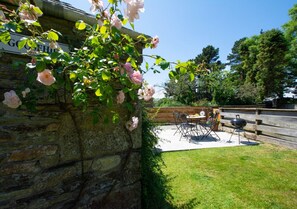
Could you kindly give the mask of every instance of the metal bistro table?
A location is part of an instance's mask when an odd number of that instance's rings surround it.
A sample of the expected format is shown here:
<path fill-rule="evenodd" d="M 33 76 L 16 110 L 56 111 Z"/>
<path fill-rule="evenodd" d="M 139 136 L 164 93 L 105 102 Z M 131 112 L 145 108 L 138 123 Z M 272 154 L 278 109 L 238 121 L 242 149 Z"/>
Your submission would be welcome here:
<path fill-rule="evenodd" d="M 204 119 L 206 119 L 206 116 L 204 115 L 188 115 L 187 118 L 188 119 L 192 122 L 196 124 L 196 129 L 197 135 L 198 137 L 205 134 L 206 130 L 205 129 L 202 125 L 201 121 Z"/>

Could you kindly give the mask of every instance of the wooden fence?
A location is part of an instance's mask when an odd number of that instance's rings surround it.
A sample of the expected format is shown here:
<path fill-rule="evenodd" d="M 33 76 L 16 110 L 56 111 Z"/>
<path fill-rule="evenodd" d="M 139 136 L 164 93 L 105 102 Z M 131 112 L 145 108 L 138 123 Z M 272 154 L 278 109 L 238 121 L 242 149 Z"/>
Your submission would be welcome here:
<path fill-rule="evenodd" d="M 297 149 L 297 110 L 279 109 L 257 108 L 227 108 L 221 107 L 220 109 L 222 129 L 229 132 L 234 130 L 230 120 L 236 117 L 236 115 L 240 115 L 240 118 L 247 120 L 247 124 L 244 128 L 245 132 L 244 133 L 245 137 L 252 139 L 275 144 L 282 145 L 288 147 Z"/>
<path fill-rule="evenodd" d="M 214 109 L 211 107 L 192 107 L 188 106 L 190 107 L 173 107 L 155 108 L 148 108 L 148 114 L 152 121 L 158 123 L 174 123 L 173 112 L 180 112 L 189 114 L 193 114 L 200 113 L 200 111 L 205 111 L 207 118 L 209 114 Z"/>

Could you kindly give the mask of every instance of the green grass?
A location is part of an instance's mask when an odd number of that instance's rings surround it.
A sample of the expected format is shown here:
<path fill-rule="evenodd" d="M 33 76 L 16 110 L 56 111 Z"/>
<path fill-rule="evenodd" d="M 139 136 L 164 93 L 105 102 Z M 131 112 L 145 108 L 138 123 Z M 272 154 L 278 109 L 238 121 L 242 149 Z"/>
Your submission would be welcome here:
<path fill-rule="evenodd" d="M 171 204 L 175 208 L 235 209 L 254 209 L 258 208 L 277 209 L 292 209 L 297 208 L 297 151 L 283 148 L 266 144 L 262 144 L 258 146 L 246 146 L 227 148 L 203 149 L 193 151 L 171 152 L 162 154 L 165 164 L 162 168 L 163 172 L 170 177 L 169 185 L 174 198 Z"/>

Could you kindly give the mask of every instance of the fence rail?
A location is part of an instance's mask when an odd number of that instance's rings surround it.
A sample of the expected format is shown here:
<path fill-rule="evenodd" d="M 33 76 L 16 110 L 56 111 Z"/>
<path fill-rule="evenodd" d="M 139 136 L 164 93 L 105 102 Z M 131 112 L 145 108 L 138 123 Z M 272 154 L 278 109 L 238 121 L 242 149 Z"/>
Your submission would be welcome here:
<path fill-rule="evenodd" d="M 188 114 L 194 114 L 199 113 L 203 110 L 206 114 L 207 117 L 212 110 L 213 112 L 213 108 L 211 107 L 191 107 L 185 106 L 187 107 L 173 107 L 155 108 L 148 108 L 148 114 L 151 119 L 153 122 L 162 123 L 174 123 L 173 112 L 180 112 Z"/>

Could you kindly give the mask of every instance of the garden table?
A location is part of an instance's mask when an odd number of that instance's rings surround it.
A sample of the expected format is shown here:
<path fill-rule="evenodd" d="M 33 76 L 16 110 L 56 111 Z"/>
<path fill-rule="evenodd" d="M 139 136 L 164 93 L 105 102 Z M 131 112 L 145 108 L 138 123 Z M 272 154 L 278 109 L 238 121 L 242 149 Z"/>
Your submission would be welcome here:
<path fill-rule="evenodd" d="M 202 126 L 202 121 L 206 119 L 206 116 L 202 115 L 188 115 L 187 118 L 188 119 L 192 122 L 195 123 L 196 131 L 197 131 L 197 135 L 199 138 L 199 135 L 203 135 L 206 131 L 207 130 L 203 127 L 205 126 Z"/>

